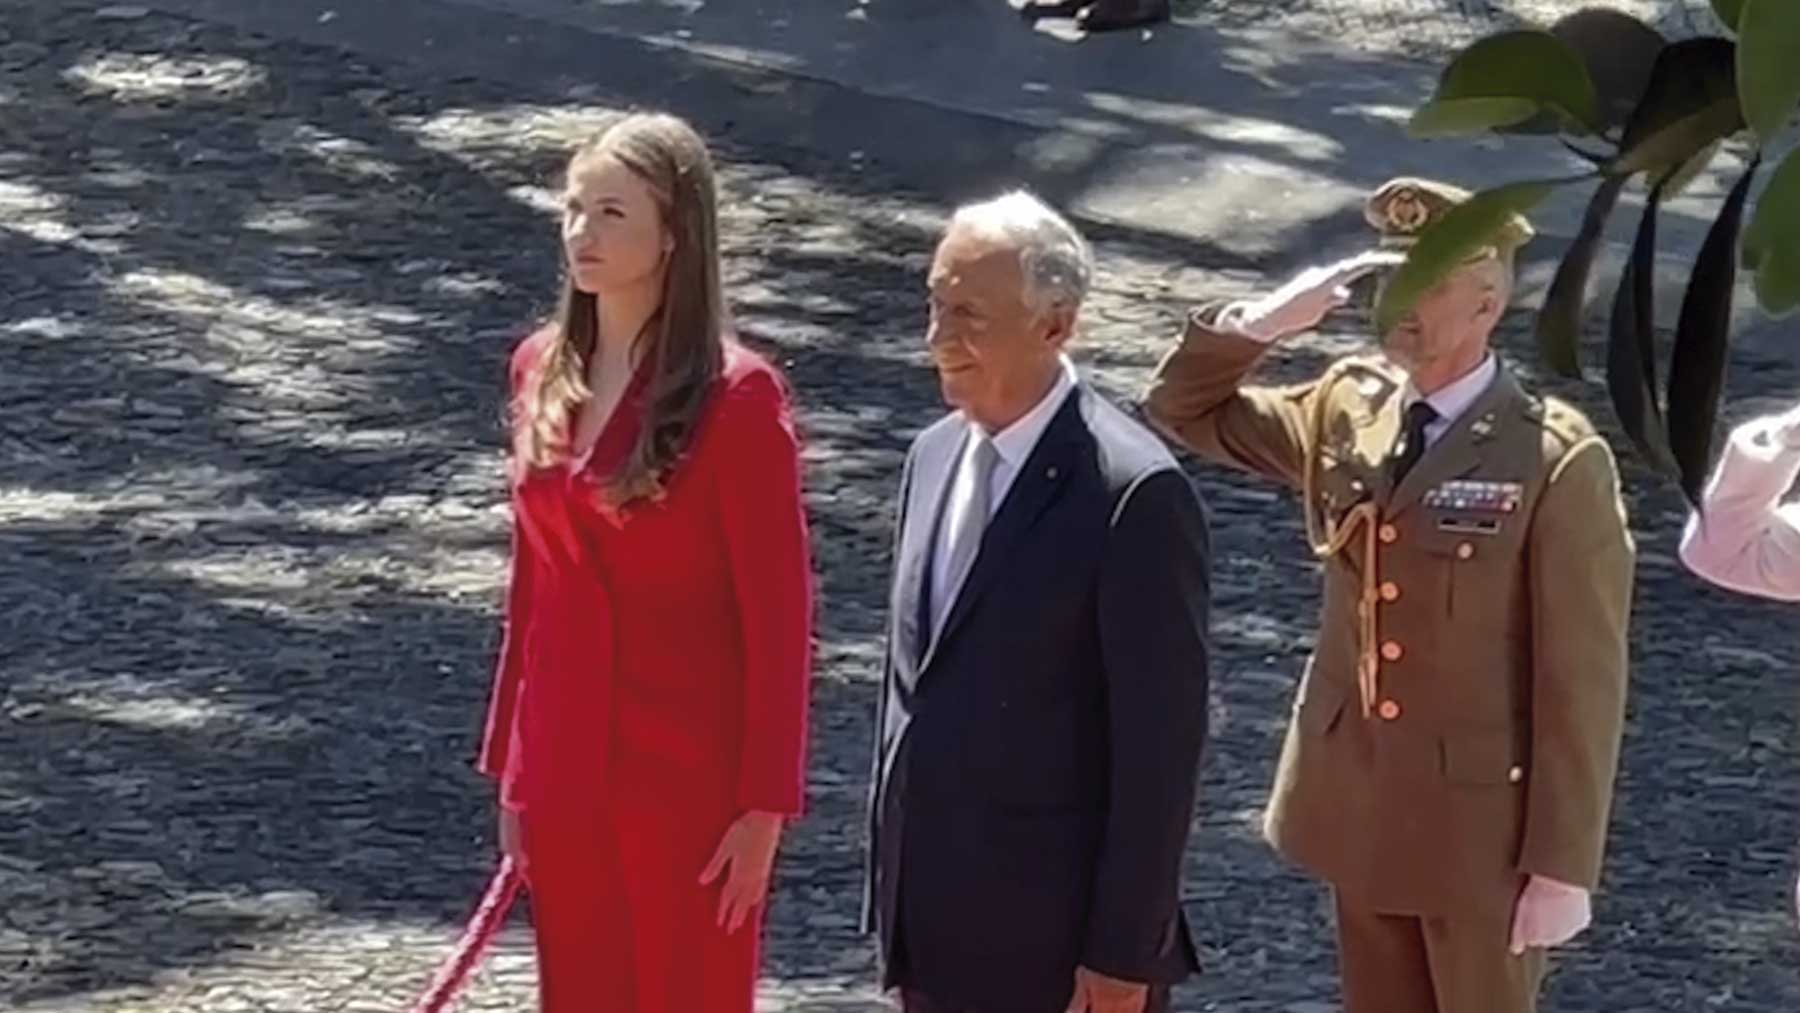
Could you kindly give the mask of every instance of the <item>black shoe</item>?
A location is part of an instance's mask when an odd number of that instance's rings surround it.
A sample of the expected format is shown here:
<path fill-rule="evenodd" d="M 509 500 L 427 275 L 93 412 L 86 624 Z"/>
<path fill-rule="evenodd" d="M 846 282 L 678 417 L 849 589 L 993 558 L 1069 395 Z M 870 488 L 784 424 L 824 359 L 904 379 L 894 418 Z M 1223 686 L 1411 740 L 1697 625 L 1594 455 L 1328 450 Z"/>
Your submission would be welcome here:
<path fill-rule="evenodd" d="M 1018 9 L 1021 18 L 1028 21 L 1056 18 L 1072 18 L 1091 4 L 1094 0 L 1029 0 Z"/>
<path fill-rule="evenodd" d="M 1078 27 L 1089 33 L 1093 33 L 1122 30 L 1170 21 L 1171 15 L 1169 0 L 1098 0 L 1085 9 L 1077 18 Z"/>

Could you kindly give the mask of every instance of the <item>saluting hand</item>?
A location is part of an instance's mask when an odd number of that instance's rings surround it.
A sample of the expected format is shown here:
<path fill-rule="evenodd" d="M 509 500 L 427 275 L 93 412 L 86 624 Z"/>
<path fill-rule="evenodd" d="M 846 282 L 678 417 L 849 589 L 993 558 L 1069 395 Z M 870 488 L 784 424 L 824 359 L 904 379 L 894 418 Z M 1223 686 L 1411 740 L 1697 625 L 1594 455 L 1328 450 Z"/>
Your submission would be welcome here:
<path fill-rule="evenodd" d="M 1075 988 L 1067 1013 L 1143 1013 L 1148 1000 L 1148 988 L 1146 984 L 1115 979 L 1083 967 L 1077 969 Z"/>
<path fill-rule="evenodd" d="M 1327 265 L 1308 268 L 1272 293 L 1254 300 L 1231 304 L 1219 321 L 1259 341 L 1272 341 L 1308 330 L 1320 323 L 1329 312 L 1344 305 L 1350 298 L 1348 285 L 1376 270 L 1397 265 L 1405 260 L 1403 255 L 1392 251 L 1373 250 Z"/>
<path fill-rule="evenodd" d="M 720 894 L 717 923 L 733 934 L 740 928 L 754 909 L 765 901 L 784 819 L 776 813 L 753 811 L 743 815 L 727 829 L 713 857 L 700 876 L 699 882 L 706 886 L 727 875 Z"/>

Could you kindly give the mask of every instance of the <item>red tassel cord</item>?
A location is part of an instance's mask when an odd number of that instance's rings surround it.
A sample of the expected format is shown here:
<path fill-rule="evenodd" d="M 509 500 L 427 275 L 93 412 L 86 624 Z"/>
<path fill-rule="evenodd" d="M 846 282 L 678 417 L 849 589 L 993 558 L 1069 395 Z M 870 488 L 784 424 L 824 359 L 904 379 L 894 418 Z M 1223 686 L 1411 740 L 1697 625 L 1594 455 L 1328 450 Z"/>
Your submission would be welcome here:
<path fill-rule="evenodd" d="M 500 932 L 523 884 L 523 879 L 509 856 L 502 859 L 454 950 L 439 968 L 429 988 L 412 1008 L 412 1013 L 444 1013 L 467 985 L 488 949 Z"/>

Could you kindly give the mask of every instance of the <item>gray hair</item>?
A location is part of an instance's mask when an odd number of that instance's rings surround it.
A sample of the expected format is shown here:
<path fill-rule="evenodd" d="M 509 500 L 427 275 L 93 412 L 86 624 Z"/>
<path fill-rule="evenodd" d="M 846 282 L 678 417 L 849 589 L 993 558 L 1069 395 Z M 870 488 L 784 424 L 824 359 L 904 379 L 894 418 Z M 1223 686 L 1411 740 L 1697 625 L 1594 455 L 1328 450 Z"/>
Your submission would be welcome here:
<path fill-rule="evenodd" d="M 1057 307 L 1078 310 L 1087 295 L 1093 273 L 1093 257 L 1088 243 L 1067 219 L 1033 194 L 1019 189 L 987 201 L 963 206 L 955 212 L 950 227 L 962 227 L 1018 248 L 1025 280 L 1024 302 L 1039 315 Z"/>

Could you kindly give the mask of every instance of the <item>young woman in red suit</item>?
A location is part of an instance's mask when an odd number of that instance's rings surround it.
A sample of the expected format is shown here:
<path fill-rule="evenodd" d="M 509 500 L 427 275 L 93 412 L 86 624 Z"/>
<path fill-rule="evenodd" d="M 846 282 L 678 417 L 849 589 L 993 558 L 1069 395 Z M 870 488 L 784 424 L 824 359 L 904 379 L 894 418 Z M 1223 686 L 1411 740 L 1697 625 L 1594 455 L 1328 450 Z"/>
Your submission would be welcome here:
<path fill-rule="evenodd" d="M 544 1013 L 748 1013 L 753 1007 L 762 912 L 783 822 L 802 810 L 808 699 L 812 585 L 797 443 L 784 386 L 772 366 L 725 336 L 712 169 L 703 141 L 680 119 L 642 114 L 616 119 L 575 152 L 569 165 L 562 224 L 567 274 L 557 319 L 523 341 L 513 356 L 513 554 L 503 644 L 480 766 L 499 781 L 501 845 L 524 869 L 534 910 Z"/>

